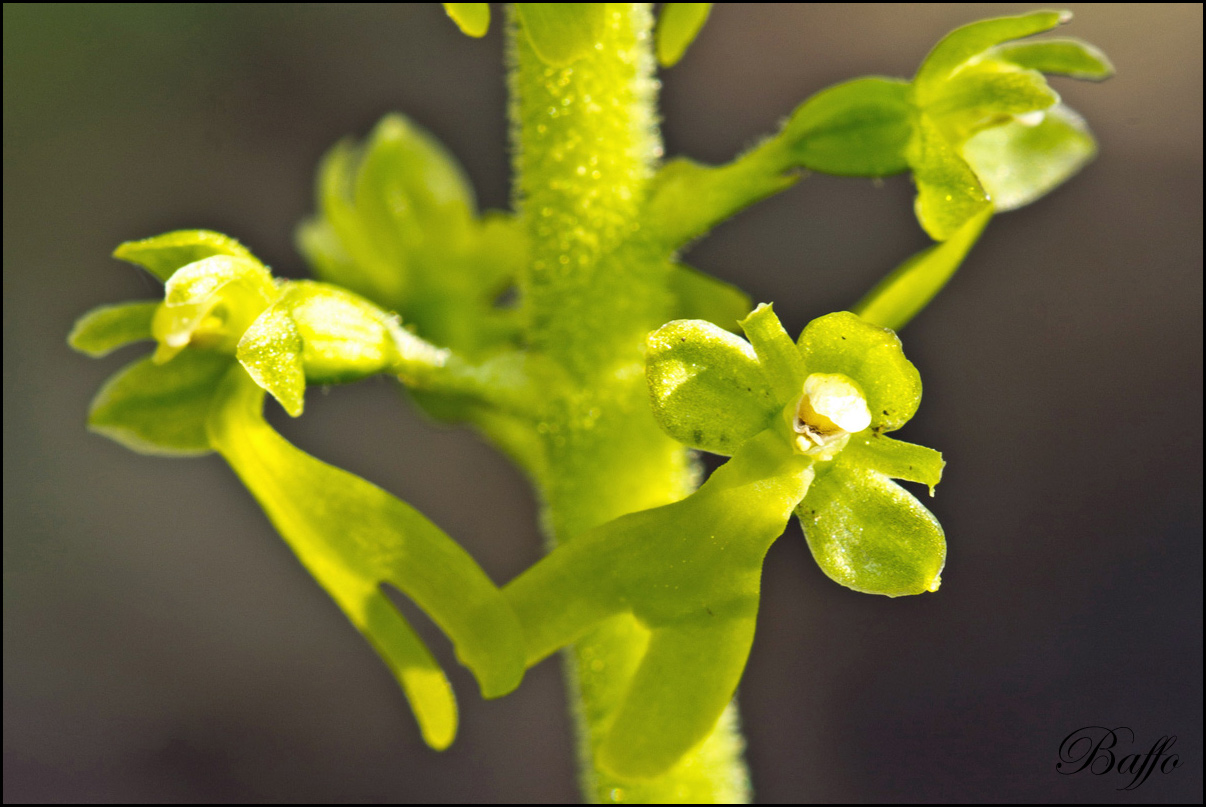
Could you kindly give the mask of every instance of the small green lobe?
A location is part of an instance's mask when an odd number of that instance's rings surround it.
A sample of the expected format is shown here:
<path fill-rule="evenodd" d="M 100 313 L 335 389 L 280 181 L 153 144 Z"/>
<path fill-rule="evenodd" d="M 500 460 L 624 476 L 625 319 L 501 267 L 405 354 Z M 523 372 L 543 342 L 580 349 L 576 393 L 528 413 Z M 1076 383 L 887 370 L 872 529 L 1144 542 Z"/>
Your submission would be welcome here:
<path fill-rule="evenodd" d="M 910 494 L 883 474 L 854 465 L 844 453 L 815 479 L 797 511 L 812 555 L 824 573 L 836 582 L 859 592 L 897 597 L 937 590 L 946 555 L 945 537 L 941 527 L 933 515 Z"/>
<path fill-rule="evenodd" d="M 654 415 L 664 430 L 678 441 L 695 448 L 729 456 L 748 439 L 764 429 L 779 406 L 750 345 L 740 338 L 709 323 L 697 320 L 673 321 L 650 335 L 647 346 L 647 375 Z"/>
<path fill-rule="evenodd" d="M 656 31 L 656 50 L 659 63 L 664 67 L 671 67 L 679 62 L 706 22 L 711 11 L 712 3 L 666 3 L 663 8 Z"/>
<path fill-rule="evenodd" d="M 152 318 L 159 305 L 159 301 L 147 301 L 103 306 L 93 309 L 77 320 L 68 338 L 68 342 L 73 349 L 93 357 L 101 357 L 117 349 L 133 342 L 153 339 L 151 328 Z"/>
<path fill-rule="evenodd" d="M 916 215 L 923 229 L 936 241 L 944 241 L 956 233 L 971 219 L 986 209 L 991 209 L 991 202 L 973 171 L 925 114 L 918 116 L 914 140 L 909 149 L 909 159 L 918 193 L 915 202 Z"/>
<path fill-rule="evenodd" d="M 1071 12 L 1044 10 L 1021 15 L 983 20 L 957 28 L 945 37 L 933 48 L 920 67 L 914 79 L 914 89 L 920 106 L 925 107 L 939 94 L 945 81 L 969 60 L 996 45 L 1049 30 L 1071 19 Z"/>
<path fill-rule="evenodd" d="M 762 303 L 740 323 L 756 354 L 762 370 L 773 389 L 780 406 L 784 405 L 793 399 L 799 397 L 806 374 L 799 352 L 776 315 L 771 304 Z"/>
<path fill-rule="evenodd" d="M 1096 47 L 1075 38 L 1052 38 L 1042 40 L 1011 43 L 997 46 L 990 51 L 989 58 L 1010 62 L 1020 67 L 1036 70 L 1043 73 L 1061 75 L 1083 80 L 1101 81 L 1114 75 L 1114 67 L 1106 55 Z"/>
<path fill-rule="evenodd" d="M 454 21 L 462 32 L 469 36 L 476 38 L 482 37 L 487 33 L 490 22 L 490 9 L 488 3 L 443 3 L 444 8 L 449 17 Z"/>
<path fill-rule="evenodd" d="M 254 382 L 273 396 L 291 417 L 299 417 L 303 412 L 306 381 L 302 356 L 303 340 L 287 308 L 278 303 L 262 313 L 244 333 L 237 346 L 237 358 Z"/>
<path fill-rule="evenodd" d="M 878 432 L 894 431 L 904 425 L 915 414 L 920 402 L 922 389 L 920 375 L 913 364 L 905 357 L 899 338 L 890 330 L 873 325 L 849 312 L 836 312 L 814 320 L 805 327 L 799 338 L 799 347 L 807 373 L 839 373 L 849 377 L 861 386 L 872 416 L 871 427 Z"/>

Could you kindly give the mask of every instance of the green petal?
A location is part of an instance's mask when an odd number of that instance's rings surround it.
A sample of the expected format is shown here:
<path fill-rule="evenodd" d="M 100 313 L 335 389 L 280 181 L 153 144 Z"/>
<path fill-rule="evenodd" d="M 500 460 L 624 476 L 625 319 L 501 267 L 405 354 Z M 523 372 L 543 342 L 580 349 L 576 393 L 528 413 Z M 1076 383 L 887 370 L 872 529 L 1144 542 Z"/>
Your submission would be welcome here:
<path fill-rule="evenodd" d="M 604 3 L 516 3 L 515 8 L 522 26 L 534 50 L 541 60 L 554 67 L 566 66 L 591 51 L 602 38 L 606 22 Z"/>
<path fill-rule="evenodd" d="M 898 79 L 870 77 L 852 80 L 821 91 L 803 103 L 793 114 L 782 135 L 790 144 L 798 164 L 810 169 L 831 174 L 851 176 L 886 176 L 908 170 L 906 152 L 913 130 L 909 83 Z"/>
<path fill-rule="evenodd" d="M 842 373 L 862 386 L 872 417 L 872 428 L 879 432 L 892 431 L 899 428 L 913 416 L 921 399 L 921 384 L 919 372 L 905 356 L 899 338 L 890 330 L 873 325 L 848 312 L 837 312 L 814 320 L 805 327 L 799 339 L 799 346 L 807 373 Z"/>
<path fill-rule="evenodd" d="M 460 546 L 413 508 L 361 478 L 317 460 L 288 443 L 265 422 L 261 413 L 263 393 L 238 365 L 223 380 L 208 423 L 211 443 L 228 461 L 299 558 L 379 652 L 406 691 L 426 739 L 433 747 L 444 748 L 455 734 L 456 710 L 451 690 L 426 648 L 380 591 L 380 583 L 392 584 L 416 603 L 452 639 L 458 658 L 474 672 L 486 697 L 496 697 L 515 689 L 523 673 L 523 638 L 514 614 L 486 574 Z"/>
<path fill-rule="evenodd" d="M 1016 16 L 996 18 L 975 22 L 956 29 L 941 40 L 928 55 L 917 72 L 913 82 L 917 99 L 921 106 L 927 106 L 942 90 L 944 82 L 968 61 L 990 48 L 1001 43 L 1022 38 L 1051 29 L 1071 19 L 1071 12 L 1043 10 Z"/>
<path fill-rule="evenodd" d="M 237 346 L 236 356 L 254 382 L 273 396 L 291 417 L 298 417 L 303 413 L 306 381 L 302 353 L 303 346 L 302 337 L 287 308 L 277 303 L 260 315 L 244 333 Z"/>
<path fill-rule="evenodd" d="M 763 372 L 774 390 L 780 407 L 789 401 L 799 397 L 806 374 L 801 357 L 792 340 L 773 311 L 772 305 L 763 303 L 739 323 L 745 332 L 757 356 Z"/>
<path fill-rule="evenodd" d="M 71 347 L 92 357 L 101 357 L 117 349 L 134 342 L 153 339 L 151 328 L 152 319 L 159 304 L 158 300 L 101 306 L 93 309 L 77 320 L 68 338 Z"/>
<path fill-rule="evenodd" d="M 236 240 L 220 233 L 202 230 L 183 230 L 172 232 L 142 240 L 122 243 L 113 253 L 113 257 L 142 266 L 165 283 L 179 267 L 216 255 L 223 255 L 254 260 L 254 256 Z"/>
<path fill-rule="evenodd" d="M 917 218 L 925 231 L 936 241 L 944 241 L 954 235 L 969 221 L 987 209 L 991 209 L 991 202 L 974 172 L 926 115 L 919 115 L 914 139 L 909 148 L 909 159 L 918 193 L 915 204 Z"/>
<path fill-rule="evenodd" d="M 931 496 L 940 480 L 945 463 L 940 452 L 923 446 L 896 440 L 874 432 L 867 432 L 854 437 L 844 450 L 843 455 L 851 466 L 862 466 L 892 478 L 921 483 L 929 487 Z"/>
<path fill-rule="evenodd" d="M 983 231 L 992 215 L 993 210 L 987 209 L 972 218 L 959 230 L 945 241 L 927 248 L 911 257 L 881 280 L 853 309 L 854 313 L 872 324 L 898 331 L 926 306 L 951 278 Z"/>
<path fill-rule="evenodd" d="M 906 491 L 878 472 L 853 466 L 843 453 L 825 473 L 819 473 L 797 511 L 813 556 L 825 574 L 835 581 L 857 591 L 894 597 L 937 590 L 945 560 L 946 549 L 943 531 L 934 516 Z"/>
<path fill-rule="evenodd" d="M 677 64 L 706 22 L 713 3 L 667 3 L 663 7 L 656 31 L 656 50 L 659 63 L 664 67 L 670 67 Z"/>
<path fill-rule="evenodd" d="M 214 352 L 191 350 L 183 353 L 167 364 L 160 364 L 146 358 L 133 363 L 110 378 L 93 399 L 88 420 L 89 429 L 104 435 L 139 453 L 169 456 L 193 456 L 207 453 L 211 450 L 205 426 L 211 402 L 218 384 L 233 362 L 230 356 Z"/>
<path fill-rule="evenodd" d="M 1059 102 L 1059 96 L 1047 84 L 1045 77 L 1039 71 L 1022 69 L 1004 62 L 985 60 L 963 69 L 943 85 L 942 91 L 925 110 L 930 119 L 938 124 L 950 142 L 961 143 L 977 131 L 1009 121 L 1011 117 L 1025 115 L 1046 109 Z"/>
<path fill-rule="evenodd" d="M 683 320 L 669 323 L 650 335 L 647 347 L 647 376 L 655 418 L 668 434 L 687 445 L 720 454 L 730 455 L 745 441 L 767 427 L 771 417 L 780 407 L 763 374 L 753 350 L 744 340 L 710 323 L 697 320 Z"/>
<path fill-rule="evenodd" d="M 739 327 L 738 321 L 748 315 L 752 307 L 749 297 L 739 288 L 712 276 L 681 264 L 675 264 L 670 273 L 668 283 L 675 300 L 672 319 L 693 319 L 704 320 L 735 333 Z"/>
<path fill-rule="evenodd" d="M 1015 121 L 980 132 L 965 143 L 962 152 L 991 198 L 995 209 L 1000 212 L 1016 209 L 1037 200 L 1067 180 L 1092 159 L 1096 152 L 1096 144 L 1084 121 L 1075 112 L 1061 105 L 1046 111 L 1037 126 Z"/>
<path fill-rule="evenodd" d="M 448 15 L 466 35 L 476 38 L 483 37 L 488 31 L 490 20 L 490 9 L 488 3 L 442 3 L 443 7 Z"/>
<path fill-rule="evenodd" d="M 1114 68 L 1107 56 L 1094 46 L 1074 38 L 1053 38 L 1036 41 L 1011 43 L 998 46 L 990 51 L 987 58 L 1010 62 L 1021 67 L 1036 70 L 1043 73 L 1062 75 L 1084 80 L 1104 80 L 1114 74 Z"/>

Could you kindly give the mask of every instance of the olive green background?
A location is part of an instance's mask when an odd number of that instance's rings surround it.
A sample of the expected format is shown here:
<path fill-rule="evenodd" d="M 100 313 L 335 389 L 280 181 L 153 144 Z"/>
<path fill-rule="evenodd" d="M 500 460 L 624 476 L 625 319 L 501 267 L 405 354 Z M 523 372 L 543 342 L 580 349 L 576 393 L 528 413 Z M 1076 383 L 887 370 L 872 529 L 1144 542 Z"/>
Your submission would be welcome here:
<path fill-rule="evenodd" d="M 6 801 L 550 801 L 576 798 L 569 725 L 557 660 L 536 667 L 515 695 L 485 703 L 429 623 L 422 628 L 452 673 L 463 708 L 460 738 L 442 755 L 426 749 L 387 670 L 297 563 L 219 459 L 169 460 L 138 456 L 83 430 L 88 401 L 102 381 L 146 346 L 97 362 L 69 352 L 64 339 L 75 317 L 99 303 L 156 296 L 156 282 L 107 256 L 119 242 L 191 226 L 234 234 L 284 276 L 303 276 L 291 231 L 311 207 L 313 169 L 326 147 L 397 109 L 429 128 L 462 160 L 485 208 L 508 203 L 501 26 L 479 41 L 462 37 L 436 6 L 66 6 L 4 5 L 4 796 Z M 1034 206 L 998 218 L 949 288 L 901 336 L 927 387 L 920 413 L 899 436 L 941 449 L 950 464 L 932 506 L 947 530 L 950 556 L 940 592 L 897 601 L 852 593 L 826 580 L 812 561 L 796 524 L 769 552 L 756 644 L 740 693 L 756 792 L 763 801 L 1200 801 L 1202 797 L 1202 5 L 1081 5 L 1066 32 L 1102 46 L 1120 74 L 1100 87 L 1057 79 L 1054 85 L 1100 134 L 1101 156 L 1081 176 Z M 664 76 L 666 152 L 719 163 L 752 142 L 812 92 L 858 74 L 910 75 L 934 40 L 959 23 L 1032 7 L 1018 4 L 720 6 L 683 62 Z M 300 446 L 402 495 L 459 538 L 500 583 L 540 557 L 534 500 L 517 472 L 470 433 L 427 425 L 384 379 L 310 394 L 304 418 L 280 426 Z M 886 271 L 927 242 L 912 217 L 909 181 L 814 178 L 738 217 L 689 252 L 688 260 L 772 301 L 793 333 L 814 317 L 850 305 Z M 1175 733 L 1182 766 L 1127 793 L 1118 774 L 1063 776 L 1054 769 L 1061 739 L 1082 725 L 1130 726 L 1138 752 Z"/>

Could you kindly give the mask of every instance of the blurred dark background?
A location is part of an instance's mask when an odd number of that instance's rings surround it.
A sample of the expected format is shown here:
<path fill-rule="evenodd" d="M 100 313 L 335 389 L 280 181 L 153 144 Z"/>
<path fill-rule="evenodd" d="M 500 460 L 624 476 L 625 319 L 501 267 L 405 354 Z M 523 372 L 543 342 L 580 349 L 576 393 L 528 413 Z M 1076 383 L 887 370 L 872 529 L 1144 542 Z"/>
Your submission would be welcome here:
<path fill-rule="evenodd" d="M 4 5 L 4 801 L 557 801 L 577 798 L 559 665 L 538 666 L 514 696 L 485 703 L 437 635 L 432 642 L 450 670 L 462 704 L 461 736 L 443 755 L 427 750 L 386 668 L 296 562 L 220 459 L 168 460 L 138 456 L 83 429 L 88 402 L 102 381 L 146 346 L 99 363 L 68 351 L 64 338 L 76 316 L 100 303 L 156 296 L 155 282 L 107 256 L 119 242 L 188 226 L 236 235 L 284 276 L 304 275 L 291 232 L 312 207 L 312 172 L 325 148 L 398 109 L 430 129 L 462 160 L 485 208 L 506 206 L 509 194 L 500 25 L 481 42 L 461 36 L 436 4 L 375 6 Z M 763 801 L 1202 801 L 1202 5 L 1073 4 L 1077 19 L 1063 30 L 1103 47 L 1119 75 L 1101 86 L 1055 79 L 1055 86 L 1100 136 L 1099 160 L 1048 199 L 994 221 L 958 277 L 902 337 L 927 386 L 924 405 L 901 437 L 942 449 L 949 464 L 933 508 L 946 528 L 951 552 L 940 593 L 897 601 L 852 593 L 822 577 L 794 524 L 768 555 L 758 637 L 740 693 L 756 795 Z M 750 143 L 813 91 L 871 72 L 907 77 L 941 34 L 972 19 L 1031 8 L 1022 4 L 720 5 L 684 61 L 663 79 L 666 152 L 719 163 Z M 500 583 L 540 556 L 534 503 L 522 477 L 472 434 L 426 424 L 385 380 L 311 394 L 305 417 L 281 428 L 311 453 L 368 477 L 418 506 L 465 544 Z M 775 304 L 790 330 L 853 302 L 889 268 L 927 243 L 912 216 L 909 182 L 814 178 L 724 225 L 687 258 Z M 1062 776 L 1054 769 L 1061 739 L 1086 725 L 1129 726 L 1137 738 L 1118 752 L 1141 752 L 1172 733 L 1183 765 L 1128 792 L 1129 776 Z"/>

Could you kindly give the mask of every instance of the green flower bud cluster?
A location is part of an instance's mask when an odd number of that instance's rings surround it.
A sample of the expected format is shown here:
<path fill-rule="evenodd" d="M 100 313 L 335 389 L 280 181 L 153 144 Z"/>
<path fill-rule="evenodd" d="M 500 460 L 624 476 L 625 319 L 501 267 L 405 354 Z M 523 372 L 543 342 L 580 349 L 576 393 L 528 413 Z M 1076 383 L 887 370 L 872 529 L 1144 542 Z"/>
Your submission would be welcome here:
<path fill-rule="evenodd" d="M 1042 74 L 1047 73 L 1100 81 L 1112 75 L 1112 65 L 1098 49 L 1074 39 L 1015 41 L 1053 28 L 1071 18 L 1068 12 L 1041 11 L 969 24 L 949 33 L 927 56 L 912 81 L 875 77 L 858 79 L 829 88 L 806 101 L 793 114 L 782 135 L 800 165 L 820 172 L 857 176 L 883 176 L 911 170 L 918 190 L 915 210 L 924 229 L 937 241 L 946 241 L 985 210 L 1003 212 L 1029 204 L 1066 180 L 1094 155 L 1096 145 L 1081 118 L 1062 104 Z"/>

